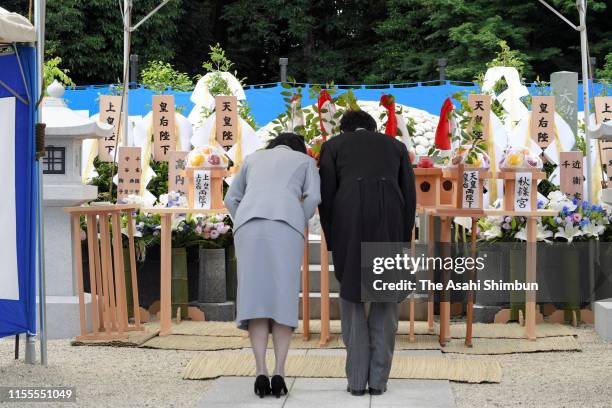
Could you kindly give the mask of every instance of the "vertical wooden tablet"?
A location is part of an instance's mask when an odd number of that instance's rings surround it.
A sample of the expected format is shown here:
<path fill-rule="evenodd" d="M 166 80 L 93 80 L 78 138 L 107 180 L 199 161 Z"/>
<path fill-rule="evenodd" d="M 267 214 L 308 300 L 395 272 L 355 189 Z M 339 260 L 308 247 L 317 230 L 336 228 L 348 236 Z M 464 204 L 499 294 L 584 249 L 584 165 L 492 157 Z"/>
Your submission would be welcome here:
<path fill-rule="evenodd" d="M 88 259 L 91 295 L 92 321 L 92 330 L 94 335 L 98 334 L 100 328 L 99 317 L 99 302 L 101 302 L 101 297 L 98 293 L 99 287 L 99 280 L 97 271 L 96 271 L 98 263 L 95 254 L 98 250 L 97 233 L 96 223 L 97 223 L 95 215 L 87 215 L 87 224 Z"/>

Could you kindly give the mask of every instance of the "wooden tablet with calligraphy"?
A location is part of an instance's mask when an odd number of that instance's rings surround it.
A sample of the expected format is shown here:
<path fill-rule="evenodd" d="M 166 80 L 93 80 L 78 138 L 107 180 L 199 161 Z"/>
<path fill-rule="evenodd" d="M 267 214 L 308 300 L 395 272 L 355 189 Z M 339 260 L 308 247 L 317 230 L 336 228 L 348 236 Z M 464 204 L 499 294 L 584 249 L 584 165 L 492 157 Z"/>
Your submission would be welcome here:
<path fill-rule="evenodd" d="M 100 102 L 99 121 L 113 126 L 113 131 L 112 135 L 98 141 L 98 160 L 105 162 L 114 162 L 115 158 L 115 147 L 121 139 L 120 115 L 121 111 L 121 96 L 107 95 L 100 95 Z"/>
<path fill-rule="evenodd" d="M 174 95 L 155 95 L 152 97 L 153 115 L 153 122 L 152 127 L 153 131 L 154 151 L 154 160 L 159 161 L 168 161 L 170 157 L 170 153 L 176 150 L 176 141 L 175 110 Z"/>
<path fill-rule="evenodd" d="M 238 131 L 238 115 L 237 98 L 233 96 L 216 96 L 215 99 L 216 125 L 216 138 L 218 143 L 225 148 L 233 146 L 236 142 Z"/>
<path fill-rule="evenodd" d="M 130 195 L 141 195 L 141 147 L 119 147 L 117 194 L 118 200 L 126 198 Z"/>

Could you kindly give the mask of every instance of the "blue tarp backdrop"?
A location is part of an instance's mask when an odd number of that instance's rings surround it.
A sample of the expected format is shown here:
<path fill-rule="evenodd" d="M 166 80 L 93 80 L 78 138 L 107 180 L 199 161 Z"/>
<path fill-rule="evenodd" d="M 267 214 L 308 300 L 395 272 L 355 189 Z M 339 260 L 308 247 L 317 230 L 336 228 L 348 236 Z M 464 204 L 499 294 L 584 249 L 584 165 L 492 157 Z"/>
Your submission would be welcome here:
<path fill-rule="evenodd" d="M 433 81 L 408 84 L 382 85 L 339 85 L 341 92 L 350 87 L 359 100 L 367 100 L 378 101 L 383 94 L 390 93 L 394 95 L 398 103 L 423 110 L 438 116 L 444 99 L 459 91 L 477 91 L 478 87 L 474 83 L 447 81 Z M 261 85 L 253 85 L 245 87 L 245 91 L 249 105 L 259 127 L 263 126 L 274 119 L 285 110 L 285 103 L 281 94 L 284 89 L 277 83 Z M 91 115 L 98 113 L 99 95 L 110 94 L 112 89 L 107 85 L 100 86 L 88 86 L 66 90 L 65 98 L 70 108 L 76 110 L 88 110 Z M 141 86 L 130 91 L 129 108 L 130 115 L 143 115 L 151 111 L 151 97 L 155 92 Z M 191 92 L 184 92 L 168 91 L 167 93 L 175 95 L 176 106 L 184 106 L 183 114 L 187 115 L 193 109 L 193 104 L 190 100 Z M 304 85 L 302 93 L 303 97 L 303 106 L 316 103 L 316 99 L 309 98 L 308 85 Z M 582 84 L 578 86 L 578 111 L 583 110 L 582 91 Z M 600 91 L 602 85 L 595 82 L 594 87 L 595 95 Z M 535 84 L 527 85 L 532 93 L 535 89 Z"/>
<path fill-rule="evenodd" d="M 6 149 L 0 154 L 5 165 L 0 164 L 0 171 L 9 173 L 14 180 L 8 180 L 3 173 L 0 177 L 5 183 L 0 204 L 1 231 L 0 240 L 1 246 L 10 248 L 3 255 L 0 279 L 0 337 L 23 333 L 36 333 L 36 325 L 35 234 L 36 185 L 34 127 L 36 97 L 34 96 L 35 72 L 35 48 L 23 46 L 18 48 L 18 52 L 25 76 L 25 83 L 20 70 L 16 54 L 0 55 L 0 79 L 26 101 L 30 99 L 29 106 L 18 99 L 4 86 L 0 83 L 0 103 L 2 104 L 0 126 L 1 149 Z"/>

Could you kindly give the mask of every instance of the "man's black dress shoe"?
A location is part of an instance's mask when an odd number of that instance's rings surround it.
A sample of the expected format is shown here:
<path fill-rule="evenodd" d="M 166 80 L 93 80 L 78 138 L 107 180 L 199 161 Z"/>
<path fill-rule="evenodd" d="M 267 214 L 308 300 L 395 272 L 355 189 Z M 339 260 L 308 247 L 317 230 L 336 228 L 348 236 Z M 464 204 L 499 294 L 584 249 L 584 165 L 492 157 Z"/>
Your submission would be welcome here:
<path fill-rule="evenodd" d="M 372 395 L 381 395 L 387 390 L 385 389 L 378 389 L 370 387 L 369 390 L 369 394 Z"/>
<path fill-rule="evenodd" d="M 354 396 L 361 396 L 365 395 L 366 391 L 367 390 L 354 390 L 347 386 L 347 392 L 349 392 Z"/>

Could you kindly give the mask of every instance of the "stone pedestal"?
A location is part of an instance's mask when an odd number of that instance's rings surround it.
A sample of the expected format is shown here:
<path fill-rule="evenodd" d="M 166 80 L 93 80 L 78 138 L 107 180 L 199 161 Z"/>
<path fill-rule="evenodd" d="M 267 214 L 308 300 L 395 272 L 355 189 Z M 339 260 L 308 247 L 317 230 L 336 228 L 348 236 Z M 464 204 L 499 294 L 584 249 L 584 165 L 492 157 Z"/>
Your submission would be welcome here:
<path fill-rule="evenodd" d="M 46 309 L 47 317 L 46 319 L 48 339 L 70 339 L 75 337 L 80 334 L 79 300 L 77 296 L 46 296 Z M 91 322 L 91 294 L 85 293 L 85 313 L 88 333 L 92 331 Z M 38 309 L 38 297 L 37 299 L 37 311 Z"/>
<path fill-rule="evenodd" d="M 207 249 L 201 248 L 199 255 L 200 263 L 198 293 L 198 301 L 193 304 L 200 308 L 204 313 L 207 321 L 232 321 L 235 317 L 235 303 L 227 300 L 227 283 L 226 274 L 225 249 Z"/>
<path fill-rule="evenodd" d="M 235 302 L 231 301 L 225 302 L 214 302 L 204 303 L 194 302 L 190 304 L 197 307 L 204 312 L 205 317 L 206 321 L 233 321 L 236 316 L 236 307 Z"/>
<path fill-rule="evenodd" d="M 602 338 L 607 341 L 612 341 L 612 298 L 601 300 L 594 303 L 594 311 L 595 329 Z"/>
<path fill-rule="evenodd" d="M 201 248 L 199 254 L 200 260 L 198 302 L 203 303 L 221 303 L 227 301 L 227 290 L 225 264 L 225 249 L 207 249 Z"/>

